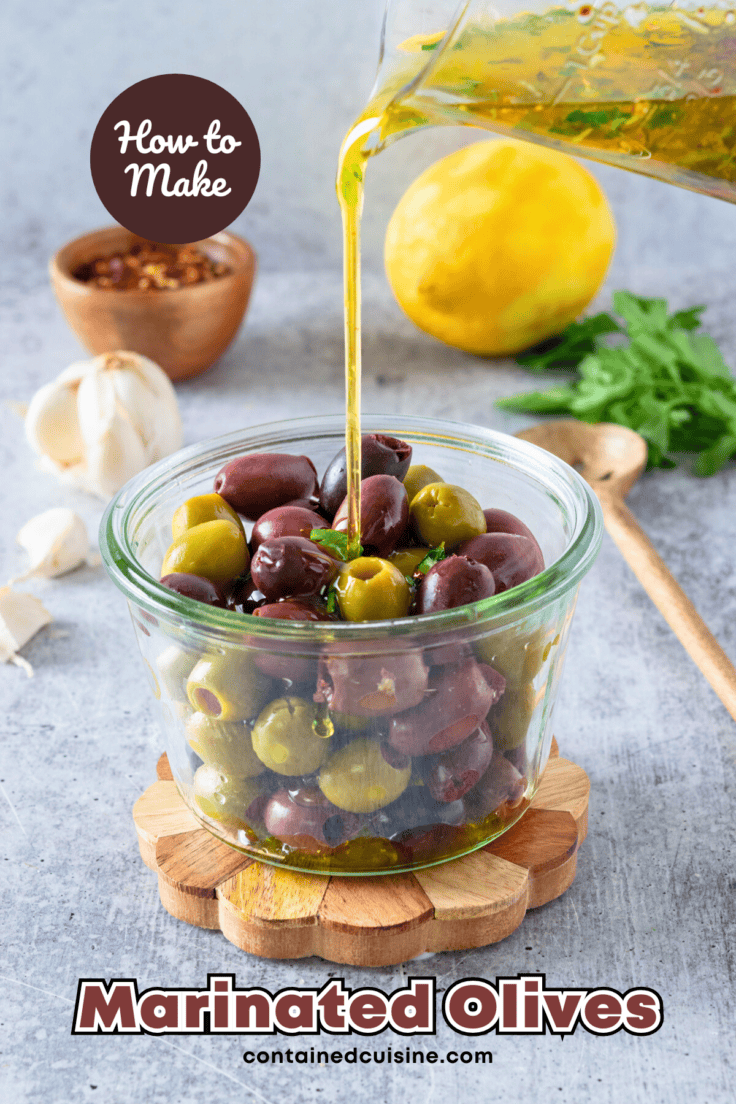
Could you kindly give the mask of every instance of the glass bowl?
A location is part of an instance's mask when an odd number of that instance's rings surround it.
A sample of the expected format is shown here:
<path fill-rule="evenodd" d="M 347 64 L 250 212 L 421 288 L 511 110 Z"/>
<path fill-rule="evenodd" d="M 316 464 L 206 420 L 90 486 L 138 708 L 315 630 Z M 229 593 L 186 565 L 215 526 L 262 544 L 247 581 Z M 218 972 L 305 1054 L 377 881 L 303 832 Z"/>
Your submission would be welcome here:
<path fill-rule="evenodd" d="M 529 806 L 548 758 L 552 737 L 551 721 L 579 584 L 599 551 L 602 529 L 599 503 L 573 468 L 536 446 L 481 427 L 408 416 L 364 417 L 363 430 L 397 436 L 413 445 L 412 463 L 429 465 L 448 482 L 467 488 L 484 506 L 509 510 L 529 526 L 542 548 L 546 569 L 521 585 L 470 606 L 419 616 L 376 622 L 299 622 L 256 617 L 190 600 L 158 583 L 161 561 L 171 541 L 171 516 L 184 499 L 211 491 L 215 473 L 234 457 L 259 451 L 308 455 L 320 475 L 344 443 L 344 418 L 325 415 L 254 427 L 184 449 L 131 480 L 111 502 L 102 521 L 100 545 L 107 572 L 126 596 L 151 689 L 158 700 L 168 757 L 180 794 L 201 824 L 225 843 L 260 860 L 292 869 L 343 875 L 393 873 L 434 865 L 481 848 L 512 826 Z"/>

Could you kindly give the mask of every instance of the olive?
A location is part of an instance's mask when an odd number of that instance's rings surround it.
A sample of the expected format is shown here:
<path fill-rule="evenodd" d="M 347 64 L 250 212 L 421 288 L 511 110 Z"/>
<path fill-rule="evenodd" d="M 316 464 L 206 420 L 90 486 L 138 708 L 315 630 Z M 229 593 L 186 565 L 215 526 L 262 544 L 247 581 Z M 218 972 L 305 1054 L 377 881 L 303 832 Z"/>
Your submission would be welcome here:
<path fill-rule="evenodd" d="M 199 659 L 198 654 L 186 650 L 175 644 L 171 644 L 160 653 L 155 660 L 155 664 L 158 683 L 172 700 L 182 702 L 187 701 L 187 683 L 191 673 Z"/>
<path fill-rule="evenodd" d="M 462 742 L 444 754 L 432 765 L 427 778 L 427 786 L 432 796 L 439 802 L 453 802 L 463 797 L 480 779 L 490 764 L 494 748 L 493 739 L 487 725 L 483 723 L 479 728 Z"/>
<path fill-rule="evenodd" d="M 193 709 L 221 721 L 234 721 L 249 720 L 259 712 L 273 691 L 272 683 L 255 665 L 252 651 L 231 649 L 224 654 L 204 655 L 192 670 L 187 685 L 187 694 Z"/>
<path fill-rule="evenodd" d="M 214 491 L 220 495 L 240 514 L 255 522 L 264 513 L 296 499 L 310 499 L 316 494 L 318 483 L 316 471 L 309 457 L 275 453 L 255 453 L 232 460 L 219 471 L 214 481 Z"/>
<path fill-rule="evenodd" d="M 218 494 L 212 493 L 193 497 L 187 500 L 175 511 L 172 521 L 172 535 L 175 539 L 194 527 L 209 521 L 218 520 L 224 520 L 229 521 L 242 530 L 242 522 L 238 514 L 224 498 Z"/>
<path fill-rule="evenodd" d="M 405 577 L 412 577 L 418 566 L 425 557 L 429 553 L 430 549 L 425 547 L 407 547 L 397 549 L 388 556 L 389 561 L 397 567 Z"/>
<path fill-rule="evenodd" d="M 271 796 L 266 807 L 264 817 L 267 831 L 285 844 L 308 852 L 317 853 L 340 845 L 357 834 L 361 826 L 360 818 L 333 805 L 317 787 L 304 787 L 294 790 L 279 790 Z"/>
<path fill-rule="evenodd" d="M 267 602 L 265 595 L 261 592 L 253 581 L 249 574 L 232 580 L 227 589 L 227 607 L 240 613 L 251 614 L 259 607 Z"/>
<path fill-rule="evenodd" d="M 408 470 L 413 450 L 409 444 L 396 438 L 380 434 L 362 435 L 361 442 L 361 467 L 362 479 L 379 474 L 389 474 L 402 481 Z M 334 515 L 347 493 L 347 466 L 346 451 L 344 447 L 331 461 L 323 477 L 319 493 L 320 504 L 330 515 Z"/>
<path fill-rule="evenodd" d="M 225 591 L 222 587 L 201 576 L 184 573 L 173 573 L 162 577 L 160 581 L 166 587 L 188 598 L 214 606 L 225 608 L 227 604 L 227 596 Z"/>
<path fill-rule="evenodd" d="M 365 655 L 341 655 L 336 649 L 320 659 L 320 673 L 314 698 L 319 702 L 325 702 L 331 710 L 355 716 L 372 717 L 391 714 L 412 708 L 422 701 L 428 684 L 428 672 L 420 649 L 393 654 Z"/>
<path fill-rule="evenodd" d="M 478 657 L 489 664 L 501 673 L 510 687 L 518 688 L 533 680 L 541 669 L 551 650 L 559 640 L 559 636 L 553 636 L 553 631 L 543 625 L 535 630 L 524 632 L 514 627 L 508 628 L 492 634 L 478 642 L 475 646 Z"/>
<path fill-rule="evenodd" d="M 239 829 L 247 828 L 248 819 L 260 819 L 260 808 L 264 792 L 263 781 L 258 778 L 245 778 L 228 774 L 209 764 L 205 764 L 198 768 L 194 776 L 194 794 L 195 802 L 206 816 L 228 827 Z"/>
<path fill-rule="evenodd" d="M 282 697 L 271 702 L 264 708 L 253 725 L 251 736 L 254 751 L 263 764 L 278 774 L 290 776 L 305 775 L 317 770 L 326 760 L 328 753 L 328 741 L 318 733 L 318 711 L 315 703 L 296 697 Z"/>
<path fill-rule="evenodd" d="M 220 722 L 200 712 L 194 712 L 185 725 L 189 745 L 204 762 L 226 774 L 243 778 L 256 776 L 263 772 L 263 764 L 254 753 L 251 741 L 250 728 L 245 723 Z"/>
<path fill-rule="evenodd" d="M 336 561 L 312 541 L 298 536 L 285 536 L 262 542 L 255 554 L 251 566 L 252 579 L 270 602 L 287 597 L 308 597 L 316 594 L 335 579 L 339 568 Z"/>
<path fill-rule="evenodd" d="M 478 601 L 493 595 L 495 591 L 494 576 L 486 566 L 460 555 L 453 555 L 434 565 L 426 574 L 419 588 L 416 604 L 416 611 L 420 614 L 455 608 Z"/>
<path fill-rule="evenodd" d="M 185 531 L 172 542 L 164 558 L 161 570 L 161 576 L 177 573 L 183 573 L 201 576 L 215 583 L 226 582 L 247 572 L 249 561 L 248 547 L 242 527 L 238 528 L 230 521 L 221 519 L 205 522 Z"/>
<path fill-rule="evenodd" d="M 477 785 L 465 797 L 466 806 L 473 819 L 480 820 L 495 811 L 501 816 L 509 809 L 516 807 L 523 799 L 526 787 L 526 780 L 507 758 L 495 750 L 489 766 Z"/>
<path fill-rule="evenodd" d="M 486 531 L 483 511 L 476 499 L 463 488 L 442 482 L 434 482 L 421 489 L 411 502 L 410 512 L 411 524 L 422 543 L 435 548 L 443 542 L 447 551 L 454 549 L 463 542 Z"/>
<path fill-rule="evenodd" d="M 333 754 L 319 773 L 319 786 L 327 798 L 339 808 L 355 813 L 370 813 L 396 800 L 407 787 L 411 774 L 411 765 L 397 769 L 389 764 L 383 756 L 377 742 L 367 738 L 357 738 Z"/>
<path fill-rule="evenodd" d="M 302 598 L 289 598 L 276 602 L 263 604 L 255 612 L 255 616 L 288 620 L 305 621 L 330 621 L 335 619 L 327 610 L 325 605 Z"/>
<path fill-rule="evenodd" d="M 514 515 L 504 510 L 493 508 L 488 508 L 483 511 L 486 522 L 486 532 L 491 533 L 496 532 L 513 534 L 523 536 L 537 543 L 535 538 L 529 527 Z"/>
<path fill-rule="evenodd" d="M 410 785 L 398 799 L 390 805 L 380 810 L 371 817 L 370 824 L 377 835 L 392 839 L 401 839 L 406 832 L 424 831 L 434 826 L 443 824 L 455 826 L 463 824 L 467 819 L 464 803 L 460 800 L 445 803 L 434 800 L 426 786 Z"/>
<path fill-rule="evenodd" d="M 479 665 L 470 659 L 464 663 L 433 668 L 429 680 L 429 693 L 420 705 L 390 719 L 388 740 L 394 748 L 408 755 L 422 755 L 442 752 L 460 743 L 479 727 L 499 693 L 488 684 Z"/>
<path fill-rule="evenodd" d="M 362 622 L 404 617 L 408 613 L 412 598 L 411 587 L 400 570 L 387 560 L 374 557 L 359 557 L 344 565 L 338 575 L 335 585 L 340 612 L 346 621 Z"/>
<path fill-rule="evenodd" d="M 410 504 L 419 491 L 431 483 L 442 482 L 442 477 L 432 469 L 425 465 L 412 465 L 403 480 Z"/>
<path fill-rule="evenodd" d="M 392 475 L 379 474 L 363 479 L 361 483 L 361 543 L 364 549 L 373 551 L 379 556 L 385 558 L 397 547 L 406 531 L 409 517 L 409 507 L 406 492 L 402 483 Z M 345 497 L 336 514 L 331 526 L 335 531 L 347 532 L 348 516 L 348 501 Z"/>
<path fill-rule="evenodd" d="M 256 522 L 251 533 L 251 550 L 254 554 L 260 544 L 270 539 L 286 536 L 300 536 L 308 539 L 312 530 L 325 527 L 325 520 L 313 510 L 298 506 L 287 505 L 265 512 Z"/>
<path fill-rule="evenodd" d="M 281 640 L 277 646 L 266 642 L 261 648 L 258 640 L 252 641 L 254 661 L 261 671 L 273 678 L 289 680 L 293 682 L 302 682 L 311 678 L 314 685 L 317 672 L 317 658 L 313 648 L 295 641 Z M 252 611 L 254 616 L 294 621 L 330 621 L 334 619 L 324 606 L 301 599 L 294 598 L 272 603 L 265 603 Z"/>
<path fill-rule="evenodd" d="M 539 547 L 535 540 L 520 535 L 495 532 L 482 534 L 462 543 L 458 549 L 458 553 L 485 565 L 492 572 L 497 592 L 501 593 L 523 583 L 543 570 L 544 564 Z"/>
<path fill-rule="evenodd" d="M 500 750 L 506 752 L 522 746 L 537 703 L 537 694 L 532 683 L 528 683 L 518 689 L 508 688 L 501 699 L 491 710 L 488 720 L 493 733 L 495 746 Z"/>

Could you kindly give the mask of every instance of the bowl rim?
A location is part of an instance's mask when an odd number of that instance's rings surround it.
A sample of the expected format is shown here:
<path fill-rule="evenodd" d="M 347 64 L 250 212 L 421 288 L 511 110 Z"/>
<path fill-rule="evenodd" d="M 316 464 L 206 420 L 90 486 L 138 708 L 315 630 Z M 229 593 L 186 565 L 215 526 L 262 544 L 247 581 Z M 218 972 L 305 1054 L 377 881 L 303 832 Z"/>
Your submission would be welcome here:
<path fill-rule="evenodd" d="M 166 293 L 166 303 L 183 294 L 201 294 L 206 291 L 211 294 L 216 290 L 223 290 L 245 278 L 253 280 L 257 265 L 257 256 L 251 242 L 230 230 L 224 230 L 206 238 L 185 244 L 199 246 L 213 241 L 229 248 L 232 253 L 232 272 L 208 282 L 163 289 Z M 75 278 L 66 264 L 62 263 L 63 254 L 73 247 L 89 241 L 90 247 L 99 236 L 115 233 L 125 234 L 139 240 L 146 240 L 120 224 L 110 224 L 71 238 L 55 252 L 49 261 L 49 275 L 53 283 L 69 294 L 84 295 L 108 295 L 115 288 L 100 288 Z M 158 303 L 161 288 L 132 288 L 124 291 L 126 302 L 141 302 L 155 295 Z"/>
<path fill-rule="evenodd" d="M 487 632 L 533 615 L 574 589 L 592 565 L 601 545 L 603 526 L 600 504 L 591 488 L 570 465 L 537 446 L 499 431 L 468 423 L 410 415 L 363 415 L 362 432 L 382 432 L 422 439 L 447 447 L 473 446 L 476 453 L 510 465 L 511 459 L 492 454 L 494 448 L 525 461 L 524 469 L 546 487 L 557 479 L 558 491 L 566 489 L 578 511 L 571 539 L 562 554 L 539 574 L 516 587 L 470 605 L 427 614 L 370 622 L 303 622 L 257 617 L 200 603 L 170 590 L 145 571 L 136 557 L 127 524 L 135 509 L 164 482 L 175 481 L 190 472 L 194 462 L 228 451 L 238 444 L 247 452 L 269 451 L 261 446 L 278 444 L 284 452 L 290 442 L 301 442 L 319 429 L 323 438 L 344 432 L 344 415 L 313 415 L 254 425 L 183 448 L 130 480 L 108 504 L 100 524 L 100 550 L 107 573 L 129 601 L 155 618 L 163 617 L 231 643 L 236 636 L 242 644 L 246 629 L 248 641 L 258 647 L 279 641 L 315 645 L 372 643 L 414 635 L 434 637 L 474 627 Z"/>

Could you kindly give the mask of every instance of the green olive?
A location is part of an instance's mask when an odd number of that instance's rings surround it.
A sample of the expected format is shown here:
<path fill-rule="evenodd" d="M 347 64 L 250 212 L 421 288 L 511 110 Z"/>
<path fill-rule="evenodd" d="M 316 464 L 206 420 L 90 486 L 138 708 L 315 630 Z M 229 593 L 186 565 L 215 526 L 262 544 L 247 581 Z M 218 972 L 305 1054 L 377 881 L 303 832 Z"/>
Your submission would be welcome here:
<path fill-rule="evenodd" d="M 308 774 L 316 770 L 325 762 L 328 752 L 328 740 L 320 732 L 318 708 L 314 702 L 296 697 L 283 697 L 273 701 L 263 709 L 253 726 L 251 735 L 253 750 L 263 764 L 278 774 L 292 776 Z"/>
<path fill-rule="evenodd" d="M 342 730 L 344 732 L 358 732 L 363 731 L 369 727 L 371 723 L 371 718 L 342 712 L 334 710 L 329 710 L 329 717 L 333 724 L 334 729 Z"/>
<path fill-rule="evenodd" d="M 419 548 L 400 548 L 393 552 L 388 558 L 389 562 L 395 565 L 404 576 L 412 576 L 418 565 L 425 557 L 431 549 L 424 547 Z"/>
<path fill-rule="evenodd" d="M 232 828 L 242 829 L 247 826 L 246 816 L 248 808 L 263 792 L 263 782 L 256 778 L 244 778 L 228 774 L 209 764 L 204 764 L 196 770 L 194 777 L 194 798 L 199 809 L 208 817 Z"/>
<path fill-rule="evenodd" d="M 345 620 L 356 622 L 372 621 L 403 617 L 407 615 L 411 604 L 411 587 L 398 567 L 387 560 L 376 557 L 359 557 L 346 564 L 339 573 L 334 585 L 341 614 Z"/>
<path fill-rule="evenodd" d="M 517 689 L 507 688 L 500 700 L 490 713 L 489 717 L 494 739 L 494 745 L 501 751 L 511 750 L 523 745 L 537 702 L 537 694 L 532 684 L 528 683 Z"/>
<path fill-rule="evenodd" d="M 486 523 L 483 510 L 477 500 L 465 489 L 448 483 L 436 482 L 427 485 L 419 491 L 410 504 L 410 520 L 417 534 L 423 542 L 433 548 L 443 543 L 448 551 L 470 538 L 486 533 Z"/>
<path fill-rule="evenodd" d="M 220 722 L 201 712 L 196 712 L 187 720 L 186 731 L 190 746 L 206 763 L 229 775 L 234 775 L 242 778 L 255 777 L 263 771 L 263 765 L 253 751 L 250 726 L 241 722 Z"/>
<path fill-rule="evenodd" d="M 518 689 L 536 677 L 559 638 L 552 635 L 554 631 L 543 626 L 530 632 L 522 632 L 512 628 L 490 635 L 476 645 L 476 652 L 481 661 L 490 665 L 505 677 L 508 687 Z"/>
<path fill-rule="evenodd" d="M 224 654 L 204 655 L 196 664 L 187 683 L 187 695 L 193 709 L 222 722 L 249 720 L 257 714 L 273 692 L 273 684 L 254 664 L 251 653 L 233 649 Z"/>
<path fill-rule="evenodd" d="M 405 791 L 411 776 L 411 765 L 398 769 L 391 766 L 383 756 L 378 742 L 367 738 L 358 738 L 336 752 L 322 769 L 319 776 L 319 786 L 326 797 L 339 808 L 355 813 L 366 813 L 373 812 L 397 799 Z"/>
<path fill-rule="evenodd" d="M 155 663 L 159 685 L 170 699 L 177 701 L 187 701 L 187 682 L 192 671 L 198 661 L 198 654 L 187 651 L 175 644 L 171 644 L 157 656 Z"/>
<path fill-rule="evenodd" d="M 407 494 L 410 503 L 419 491 L 431 483 L 442 482 L 442 477 L 427 465 L 411 465 L 403 481 Z"/>
<path fill-rule="evenodd" d="M 189 530 L 204 523 L 215 520 L 226 520 L 231 522 L 239 529 L 243 531 L 242 521 L 236 511 L 219 494 L 211 493 L 193 497 L 187 500 L 175 511 L 172 521 L 172 535 L 175 540 Z"/>
<path fill-rule="evenodd" d="M 173 541 L 166 553 L 161 569 L 161 577 L 175 573 L 185 573 L 201 576 L 215 583 L 224 582 L 246 573 L 250 559 L 246 540 L 242 527 L 237 527 L 229 520 L 220 519 L 205 522 L 185 531 Z"/>

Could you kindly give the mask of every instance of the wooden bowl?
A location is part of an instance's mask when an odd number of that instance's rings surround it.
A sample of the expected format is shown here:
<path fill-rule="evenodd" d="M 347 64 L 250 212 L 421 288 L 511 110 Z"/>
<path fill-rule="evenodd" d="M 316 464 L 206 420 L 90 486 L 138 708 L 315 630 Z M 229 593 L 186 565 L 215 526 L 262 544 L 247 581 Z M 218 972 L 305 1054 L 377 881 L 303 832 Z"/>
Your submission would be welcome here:
<path fill-rule="evenodd" d="M 91 232 L 68 243 L 50 261 L 50 275 L 53 289 L 70 326 L 86 349 L 95 354 L 120 350 L 134 351 L 146 356 L 162 367 L 173 381 L 194 377 L 210 367 L 231 343 L 243 319 L 249 300 L 256 270 L 256 256 L 249 242 L 229 232 L 222 232 L 206 240 L 192 243 L 213 260 L 226 263 L 232 272 L 215 280 L 173 289 L 142 289 L 120 290 L 97 287 L 74 278 L 72 274 L 79 265 L 128 249 L 139 238 L 119 225 Z"/>

